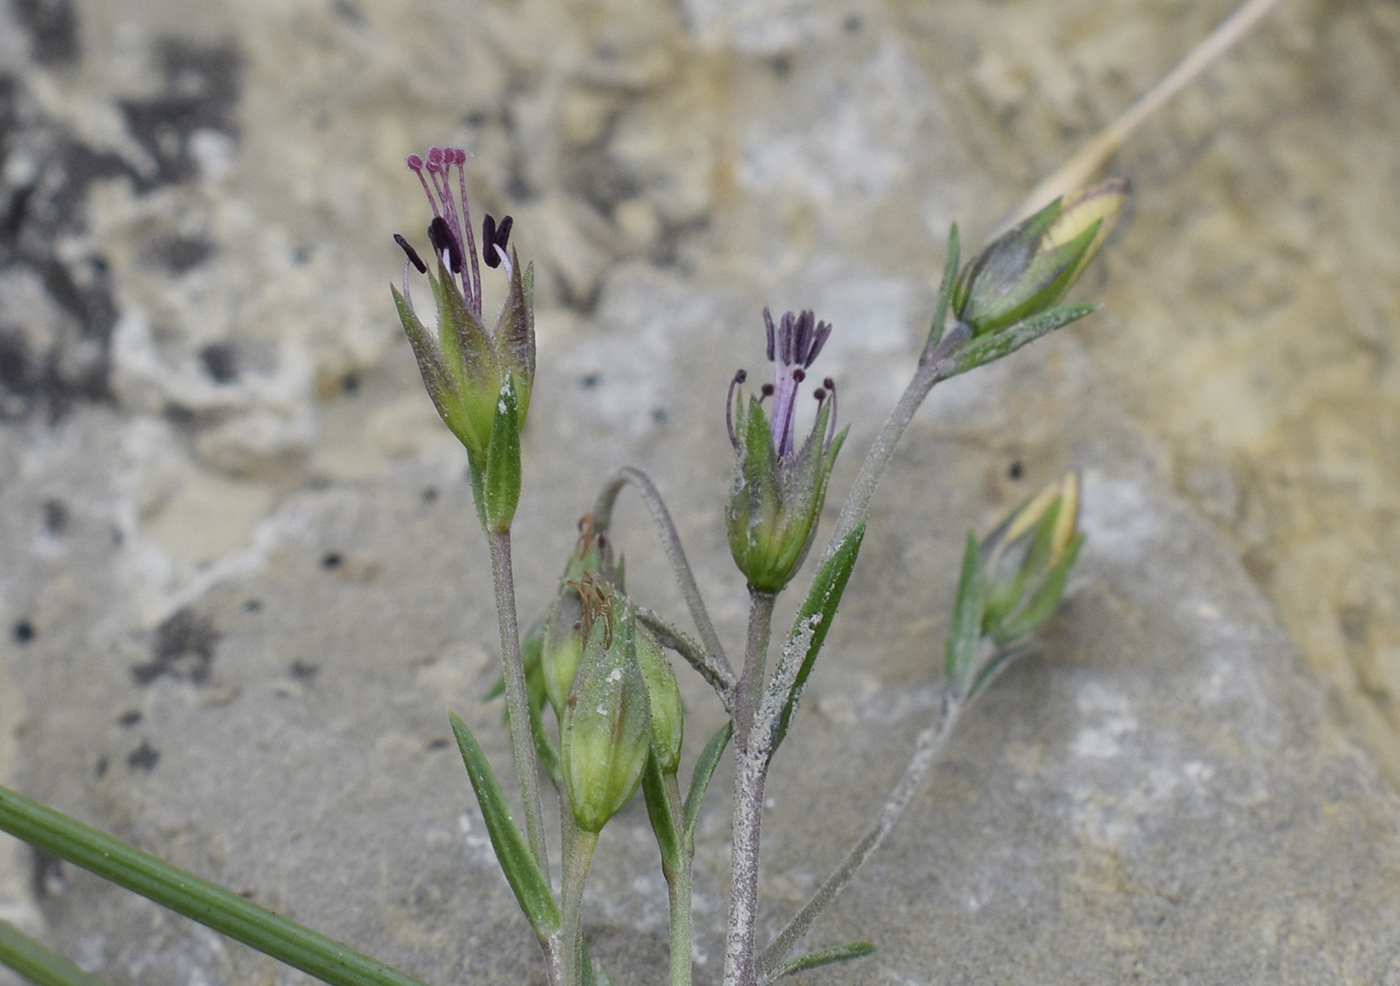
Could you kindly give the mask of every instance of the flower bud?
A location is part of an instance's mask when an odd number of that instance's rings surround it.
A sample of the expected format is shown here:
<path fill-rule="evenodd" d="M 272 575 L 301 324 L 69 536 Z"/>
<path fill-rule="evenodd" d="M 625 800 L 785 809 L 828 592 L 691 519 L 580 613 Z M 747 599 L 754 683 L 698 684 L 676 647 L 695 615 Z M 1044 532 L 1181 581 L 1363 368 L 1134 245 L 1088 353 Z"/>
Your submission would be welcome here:
<path fill-rule="evenodd" d="M 960 273 L 952 291 L 952 309 L 956 318 L 970 329 L 974 337 L 994 332 L 1039 314 L 1057 303 L 1075 282 L 1109 234 L 1128 196 L 1128 182 L 1115 178 L 1054 201 L 992 242 Z"/>
<path fill-rule="evenodd" d="M 586 516 L 579 521 L 580 536 L 577 547 L 571 555 L 561 576 L 557 594 L 546 613 L 541 648 L 541 662 L 544 687 L 557 716 L 562 720 L 563 711 L 582 657 L 587 631 L 584 625 L 585 605 L 579 589 L 596 577 L 615 586 L 620 580 L 620 569 L 614 565 L 610 545 L 605 537 L 595 531 L 592 516 Z"/>
<path fill-rule="evenodd" d="M 1003 646 L 1026 637 L 1052 614 L 1060 599 L 1084 536 L 1078 529 L 1079 477 L 1073 471 L 1021 505 L 1010 517 L 984 540 L 981 550 L 984 576 L 982 632 Z"/>
<path fill-rule="evenodd" d="M 641 781 L 650 745 L 650 721 L 647 686 L 636 657 L 636 625 L 630 604 L 597 581 L 605 589 L 601 597 L 588 603 L 596 607 L 588 631 L 581 662 L 565 707 L 561 730 L 561 750 L 564 780 L 575 821 L 583 831 L 595 833 L 631 799 Z"/>
<path fill-rule="evenodd" d="M 636 658 L 647 687 L 650 716 L 651 746 L 656 756 L 663 775 L 674 775 L 678 769 L 682 744 L 684 714 L 676 676 L 655 637 L 643 627 L 638 626 L 636 633 Z"/>

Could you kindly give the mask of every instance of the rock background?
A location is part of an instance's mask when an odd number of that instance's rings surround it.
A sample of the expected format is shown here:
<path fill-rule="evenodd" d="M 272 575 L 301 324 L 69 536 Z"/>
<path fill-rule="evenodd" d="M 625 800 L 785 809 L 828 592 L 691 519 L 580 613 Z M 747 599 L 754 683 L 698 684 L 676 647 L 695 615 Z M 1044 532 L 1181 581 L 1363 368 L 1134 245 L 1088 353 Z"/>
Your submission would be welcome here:
<path fill-rule="evenodd" d="M 541 982 L 537 954 L 496 870 L 445 726 L 444 705 L 461 711 L 504 765 L 497 711 L 477 702 L 495 660 L 486 563 L 454 445 L 432 412 L 386 298 L 402 260 L 388 233 L 416 235 L 427 214 L 402 155 L 436 141 L 471 147 L 474 208 L 514 214 L 520 251 L 537 262 L 541 373 L 531 411 L 517 566 L 524 612 L 542 606 L 595 488 L 615 464 L 643 463 L 666 492 L 726 640 L 742 636 L 743 602 L 717 520 L 730 460 L 719 418 L 729 375 L 762 360 L 759 309 L 813 306 L 838 329 L 824 359 L 854 433 L 833 488 L 842 489 L 920 346 L 950 220 L 975 245 L 1024 191 L 1143 90 L 1228 11 L 1224 5 L 1064 3 L 384 2 L 190 4 L 16 0 L 0 6 L 0 559 L 0 772 L 10 784 L 434 982 Z M 773 788 L 764 887 L 773 928 L 820 879 L 890 782 L 928 707 L 959 540 L 1068 466 L 1086 469 L 1089 543 L 1072 598 L 1035 659 L 1006 676 L 973 717 L 904 826 L 815 937 L 877 940 L 876 958 L 808 977 L 814 982 L 1400 981 L 1400 809 L 1349 736 L 1395 773 L 1400 675 L 1393 329 L 1400 312 L 1396 201 L 1400 15 L 1376 2 L 1287 4 L 1125 150 L 1115 169 L 1136 182 L 1135 210 L 1082 293 L 1109 303 L 1082 327 L 934 392 L 877 501 L 865 557 Z M 0 910 L 114 983 L 297 983 L 305 979 L 13 843 L 0 848 Z M 653 976 L 664 955 L 664 893 L 640 809 L 610 827 L 592 885 L 595 949 L 622 983 Z M 697 860 L 697 975 L 718 977 L 726 852 L 717 790 Z M 634 579 L 658 607 L 677 610 L 640 508 L 631 502 L 621 533 Z M 719 722 L 702 689 L 691 689 L 692 747 Z"/>

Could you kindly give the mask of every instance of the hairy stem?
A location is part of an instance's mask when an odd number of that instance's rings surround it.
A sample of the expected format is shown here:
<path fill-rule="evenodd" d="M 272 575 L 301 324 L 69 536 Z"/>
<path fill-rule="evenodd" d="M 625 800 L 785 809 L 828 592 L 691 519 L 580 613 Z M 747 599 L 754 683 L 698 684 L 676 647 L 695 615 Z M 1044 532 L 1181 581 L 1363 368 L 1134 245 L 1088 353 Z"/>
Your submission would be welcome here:
<path fill-rule="evenodd" d="M 660 493 L 647 475 L 636 467 L 623 467 L 611 478 L 600 494 L 593 510 L 596 531 L 605 532 L 609 526 L 616 499 L 623 486 L 630 484 L 636 488 L 652 515 L 657 527 L 661 543 L 708 655 L 708 662 L 719 679 L 731 688 L 735 677 L 713 623 L 710 618 L 672 519 Z"/>
<path fill-rule="evenodd" d="M 775 595 L 750 588 L 751 602 L 745 661 L 733 709 L 735 766 L 732 825 L 730 902 L 723 982 L 725 986 L 754 986 L 757 981 L 754 957 L 757 918 L 760 835 L 769 743 L 754 744 L 755 719 L 763 688 Z"/>
<path fill-rule="evenodd" d="M 758 968 L 765 981 L 807 932 L 820 914 L 829 906 L 894 828 L 918 789 L 940 757 L 944 744 L 965 705 L 945 691 L 934 720 L 919 734 L 911 758 L 875 820 L 813 895 L 794 916 L 757 960 Z"/>
<path fill-rule="evenodd" d="M 670 938 L 670 986 L 690 986 L 692 975 L 691 951 L 692 935 L 691 894 L 692 865 L 694 849 L 693 835 L 686 833 L 683 837 L 678 868 L 674 870 L 667 868 L 665 873 L 668 885 Z M 676 830 L 685 834 L 682 803 L 676 774 L 665 776 L 667 798 Z"/>
<path fill-rule="evenodd" d="M 506 687 L 509 732 L 524 809 L 528 841 L 536 861 L 542 872 L 548 873 L 548 868 L 542 807 L 538 778 L 537 756 L 531 732 L 525 678 L 520 647 L 513 581 L 510 532 L 488 532 L 502 651 L 503 675 Z"/>
<path fill-rule="evenodd" d="M 584 887 L 599 834 L 579 830 L 571 841 L 571 848 L 564 858 L 562 877 L 562 936 L 564 955 L 565 986 L 578 986 L 592 978 L 585 973 L 584 964 L 587 960 L 582 931 L 582 900 Z"/>

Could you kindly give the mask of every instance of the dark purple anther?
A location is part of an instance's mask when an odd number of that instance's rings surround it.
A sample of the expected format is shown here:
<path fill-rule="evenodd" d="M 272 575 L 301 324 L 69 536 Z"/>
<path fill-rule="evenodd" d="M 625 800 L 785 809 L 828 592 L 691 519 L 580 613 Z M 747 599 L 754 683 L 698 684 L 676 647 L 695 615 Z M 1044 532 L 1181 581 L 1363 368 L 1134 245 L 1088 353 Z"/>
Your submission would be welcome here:
<path fill-rule="evenodd" d="M 394 234 L 394 239 L 404 252 L 408 259 L 418 271 L 420 273 L 427 273 L 427 267 L 416 251 L 401 234 Z"/>
<path fill-rule="evenodd" d="M 486 214 L 483 223 L 483 259 L 488 267 L 495 268 L 500 267 L 503 261 L 508 261 L 506 250 L 513 221 L 512 216 L 505 216 L 498 227 L 492 215 Z"/>
<path fill-rule="evenodd" d="M 463 271 L 463 259 L 461 246 L 444 218 L 436 215 L 428 228 L 429 239 L 436 254 L 444 259 L 445 264 L 451 273 L 458 274 Z"/>

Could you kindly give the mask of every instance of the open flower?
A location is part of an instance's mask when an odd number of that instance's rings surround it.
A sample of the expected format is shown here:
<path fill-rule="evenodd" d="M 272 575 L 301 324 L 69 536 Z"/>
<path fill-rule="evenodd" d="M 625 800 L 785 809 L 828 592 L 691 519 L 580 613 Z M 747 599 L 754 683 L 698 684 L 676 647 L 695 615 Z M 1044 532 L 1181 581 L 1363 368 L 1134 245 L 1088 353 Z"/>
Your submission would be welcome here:
<path fill-rule="evenodd" d="M 955 317 L 979 337 L 1037 315 L 1057 303 L 1072 286 L 1108 236 L 1129 194 L 1128 182 L 1114 178 L 1054 201 L 992 242 L 960 274 L 953 288 L 952 307 Z"/>
<path fill-rule="evenodd" d="M 776 594 L 790 581 L 808 552 L 825 496 L 830 471 L 846 434 L 835 432 L 835 384 L 829 377 L 812 393 L 820 405 L 811 431 L 799 449 L 796 443 L 795 422 L 798 391 L 831 332 L 829 323 L 817 322 L 812 311 L 785 314 L 776 326 L 766 308 L 767 358 L 774 364 L 774 380 L 744 404 L 739 387 L 748 377 L 741 369 L 731 384 L 727 405 L 729 435 L 736 452 L 736 471 L 726 514 L 731 553 L 753 589 Z M 764 402 L 772 397 L 771 409 L 765 412 Z"/>
<path fill-rule="evenodd" d="M 391 287 L 399 316 L 413 349 L 426 387 L 441 417 L 466 448 L 474 470 L 485 473 L 494 420 L 505 395 L 513 398 L 517 432 L 525 421 L 535 370 L 535 347 L 532 302 L 533 269 L 522 270 L 514 250 L 506 252 L 513 219 L 507 216 L 499 224 L 488 214 L 482 226 L 482 256 L 488 268 L 503 268 L 507 281 L 506 295 L 492 331 L 482 321 L 482 289 L 480 265 L 467 200 L 464 167 L 468 154 L 459 148 L 433 146 L 425 156 L 410 153 L 405 163 L 419 178 L 434 214 L 427 231 L 436 270 L 432 270 L 401 234 L 394 237 L 406 255 L 402 289 Z M 414 268 L 428 278 L 436 308 L 436 323 L 431 331 L 418 316 L 410 294 L 410 276 Z"/>

